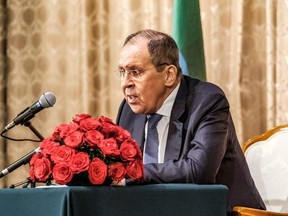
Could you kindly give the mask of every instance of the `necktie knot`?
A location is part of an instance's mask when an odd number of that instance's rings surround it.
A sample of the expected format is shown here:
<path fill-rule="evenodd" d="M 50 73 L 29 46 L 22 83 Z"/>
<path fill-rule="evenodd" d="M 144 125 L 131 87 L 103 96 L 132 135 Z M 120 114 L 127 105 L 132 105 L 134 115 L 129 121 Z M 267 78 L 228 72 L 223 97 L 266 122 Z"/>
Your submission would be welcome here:
<path fill-rule="evenodd" d="M 162 116 L 163 115 L 158 114 L 154 113 L 156 114 L 153 114 L 149 117 L 148 122 L 148 128 L 154 129 L 154 127 L 155 129 L 157 125 L 160 120 L 161 120 Z"/>

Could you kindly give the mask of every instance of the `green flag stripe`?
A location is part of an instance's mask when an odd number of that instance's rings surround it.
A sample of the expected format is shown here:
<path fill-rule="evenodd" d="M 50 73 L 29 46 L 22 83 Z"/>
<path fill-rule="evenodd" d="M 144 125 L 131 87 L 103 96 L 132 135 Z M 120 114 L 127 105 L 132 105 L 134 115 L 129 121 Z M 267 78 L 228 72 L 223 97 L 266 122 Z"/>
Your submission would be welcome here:
<path fill-rule="evenodd" d="M 206 80 L 206 75 L 205 62 L 203 41 L 202 32 L 200 12 L 199 0 L 174 0 L 173 9 L 173 36 L 176 41 L 183 56 L 187 64 L 190 76 L 203 80 Z"/>

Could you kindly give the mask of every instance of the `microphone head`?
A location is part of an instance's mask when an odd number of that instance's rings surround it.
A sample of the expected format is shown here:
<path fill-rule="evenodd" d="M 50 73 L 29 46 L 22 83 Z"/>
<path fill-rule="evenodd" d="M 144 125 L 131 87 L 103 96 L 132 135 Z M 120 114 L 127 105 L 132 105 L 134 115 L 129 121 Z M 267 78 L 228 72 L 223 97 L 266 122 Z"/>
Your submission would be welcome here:
<path fill-rule="evenodd" d="M 46 108 L 51 107 L 56 103 L 56 99 L 55 95 L 51 92 L 45 92 L 47 93 L 43 93 L 40 98 L 39 101 L 39 102 L 43 108 Z"/>

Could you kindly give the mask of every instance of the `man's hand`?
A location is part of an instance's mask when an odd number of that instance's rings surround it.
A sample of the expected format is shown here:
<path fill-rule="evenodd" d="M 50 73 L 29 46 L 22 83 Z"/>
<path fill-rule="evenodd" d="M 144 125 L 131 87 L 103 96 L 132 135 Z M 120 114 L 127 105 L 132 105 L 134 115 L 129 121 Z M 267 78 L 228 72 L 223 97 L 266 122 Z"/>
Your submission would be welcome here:
<path fill-rule="evenodd" d="M 125 178 L 121 179 L 123 180 L 117 181 L 116 180 L 111 183 L 111 186 L 126 186 L 126 182 Z"/>

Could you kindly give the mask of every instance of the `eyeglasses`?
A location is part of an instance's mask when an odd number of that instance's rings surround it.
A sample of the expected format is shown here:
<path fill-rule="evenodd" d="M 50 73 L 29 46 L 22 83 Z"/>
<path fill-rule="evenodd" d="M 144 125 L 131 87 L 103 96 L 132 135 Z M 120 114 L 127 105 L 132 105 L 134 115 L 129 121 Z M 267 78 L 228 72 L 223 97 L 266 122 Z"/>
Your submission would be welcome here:
<path fill-rule="evenodd" d="M 167 63 L 164 63 L 160 64 L 155 67 L 149 68 L 144 70 L 130 69 L 132 70 L 118 69 L 115 71 L 116 76 L 121 80 L 123 80 L 125 76 L 125 74 L 129 74 L 132 78 L 134 80 L 139 80 L 141 76 L 141 74 L 142 74 L 146 71 L 156 68 L 166 65 L 170 65 Z"/>

